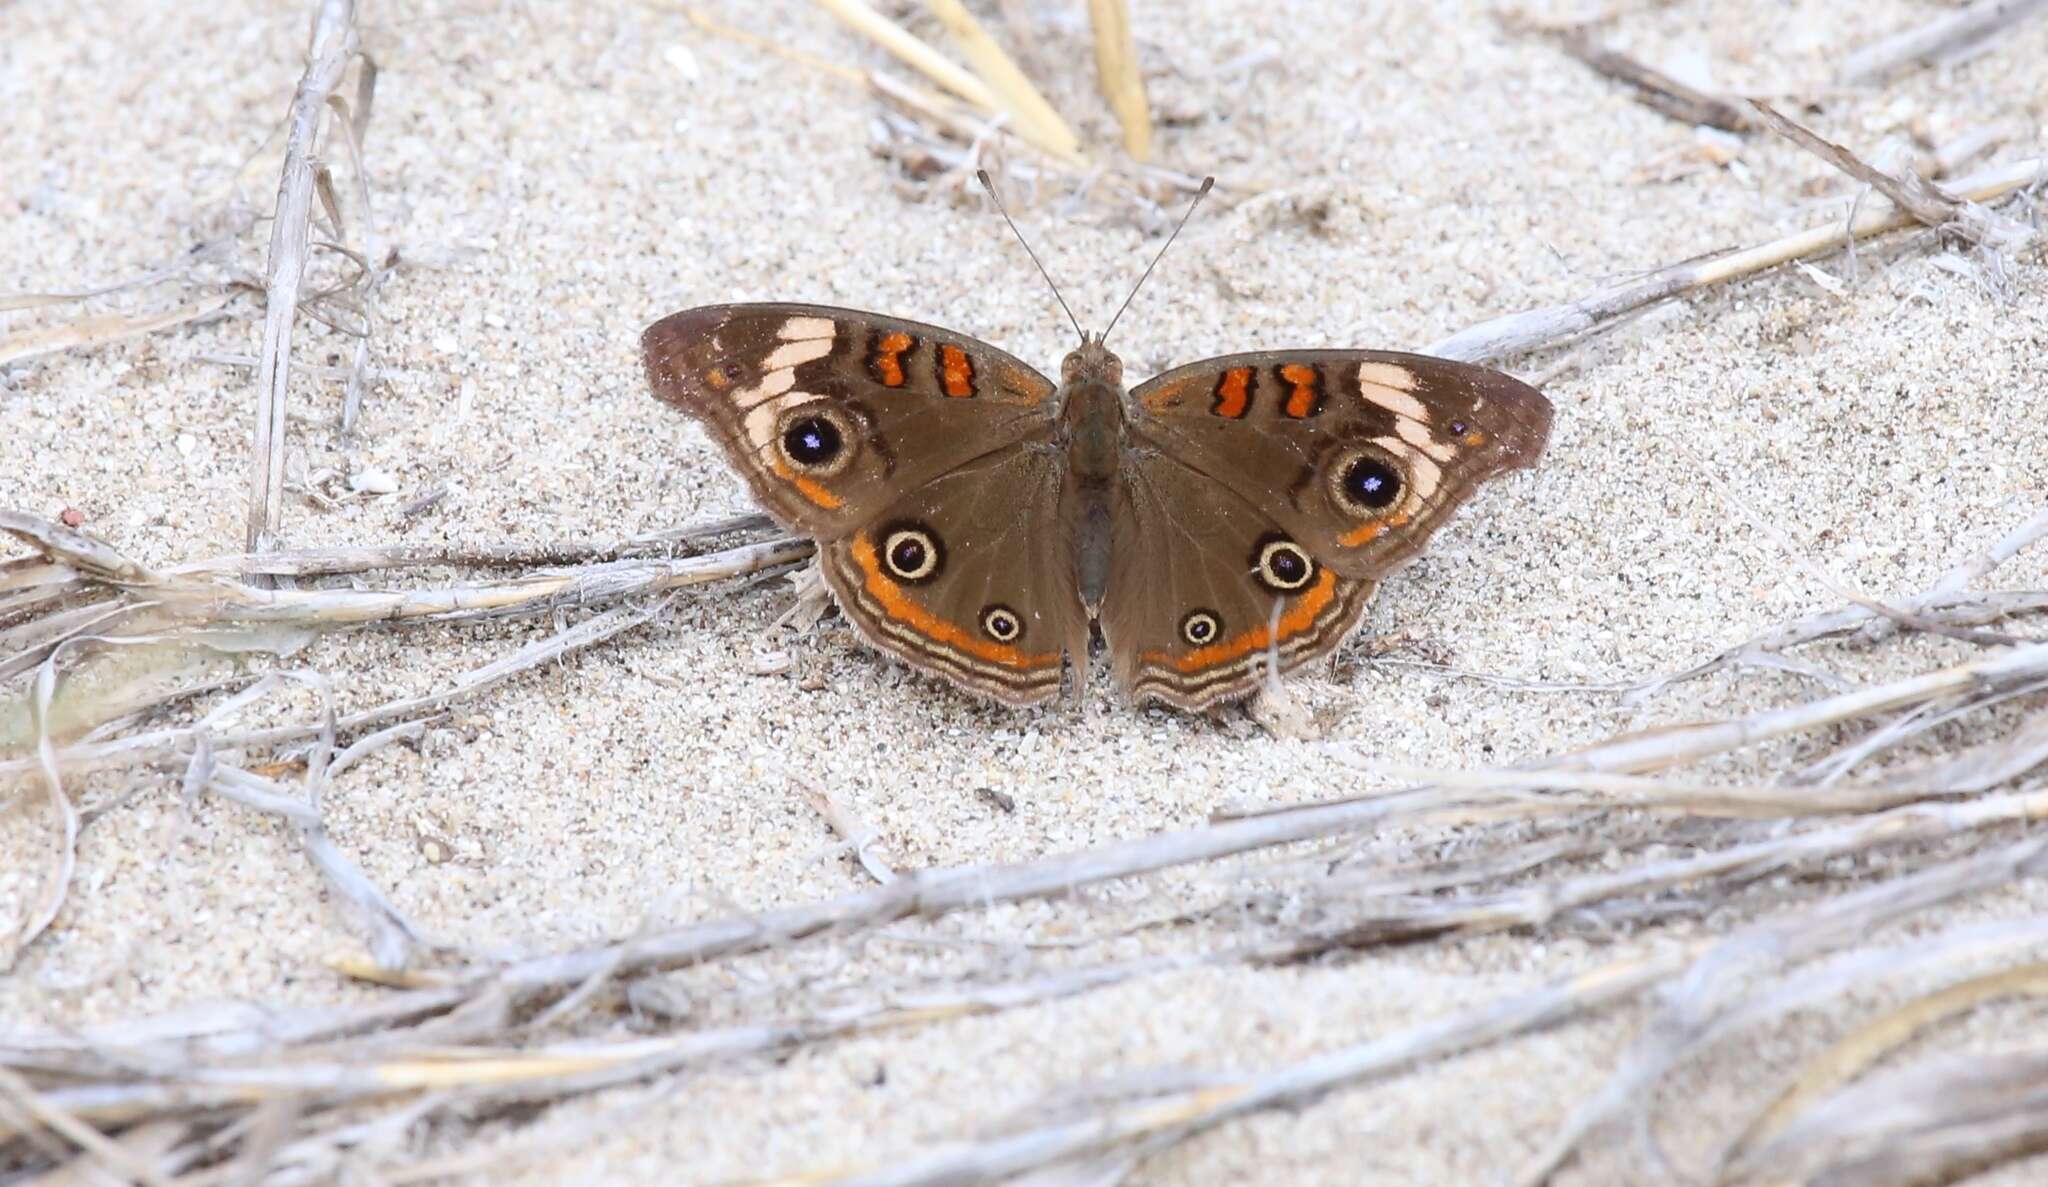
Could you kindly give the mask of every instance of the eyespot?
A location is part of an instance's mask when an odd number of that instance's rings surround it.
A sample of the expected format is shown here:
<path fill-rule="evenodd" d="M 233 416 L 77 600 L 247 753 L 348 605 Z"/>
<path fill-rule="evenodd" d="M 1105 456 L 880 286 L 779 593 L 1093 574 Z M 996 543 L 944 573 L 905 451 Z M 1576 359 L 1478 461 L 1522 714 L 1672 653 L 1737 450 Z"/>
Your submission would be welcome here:
<path fill-rule="evenodd" d="M 795 408 L 785 415 L 777 429 L 776 444 L 780 459 L 793 469 L 809 477 L 829 477 L 844 471 L 853 459 L 857 439 L 850 421 L 842 411 L 827 404 L 815 403 Z"/>
<path fill-rule="evenodd" d="M 1188 613 L 1181 621 L 1179 629 L 1182 639 L 1192 646 L 1201 647 L 1213 643 L 1221 634 L 1221 622 L 1214 613 L 1203 609 L 1197 609 Z"/>
<path fill-rule="evenodd" d="M 1375 452 L 1355 448 L 1340 456 L 1329 470 L 1329 495 L 1341 510 L 1360 517 L 1376 517 L 1399 504 L 1407 488 L 1401 468 L 1392 461 Z"/>
<path fill-rule="evenodd" d="M 1007 644 L 1015 642 L 1023 634 L 1023 624 L 1017 614 L 1007 607 L 999 604 L 993 604 L 983 608 L 980 621 L 983 632 L 997 642 Z"/>
<path fill-rule="evenodd" d="M 1298 545 L 1283 536 L 1273 535 L 1263 538 L 1254 550 L 1254 571 L 1260 583 L 1273 592 L 1290 593 L 1306 587 L 1315 578 L 1316 566 L 1311 557 Z"/>
<path fill-rule="evenodd" d="M 901 582 L 914 584 L 930 580 L 940 571 L 943 561 L 943 551 L 936 536 L 921 524 L 905 523 L 883 529 L 881 553 L 884 565 L 892 576 Z"/>

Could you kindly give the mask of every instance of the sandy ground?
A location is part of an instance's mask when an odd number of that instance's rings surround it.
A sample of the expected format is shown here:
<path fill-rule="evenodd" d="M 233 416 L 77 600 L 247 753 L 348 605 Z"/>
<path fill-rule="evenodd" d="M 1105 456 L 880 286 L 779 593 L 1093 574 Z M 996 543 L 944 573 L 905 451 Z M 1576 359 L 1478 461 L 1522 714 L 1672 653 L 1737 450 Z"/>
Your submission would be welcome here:
<path fill-rule="evenodd" d="M 1363 787 L 1336 743 L 1400 764 L 1457 768 L 1555 752 L 1627 729 L 1731 712 L 1796 690 L 1793 681 L 1708 679 L 1639 703 L 1474 684 L 1370 662 L 1368 639 L 1396 636 L 1396 653 L 1543 681 L 1603 681 L 1674 669 L 1778 619 L 1840 602 L 1758 520 L 1841 580 L 1878 596 L 1920 589 L 2048 499 L 2047 272 L 1948 270 L 1924 243 L 1839 257 L 1693 299 L 1587 348 L 1548 387 L 1560 414 L 1545 464 L 1486 490 L 1420 562 L 1387 585 L 1339 662 L 1296 681 L 1327 742 L 1276 740 L 1244 721 L 1129 709 L 1099 680 L 1086 708 L 1015 712 L 977 702 L 866 651 L 837 618 L 796 639 L 767 635 L 787 588 L 681 599 L 663 623 L 516 681 L 411 747 L 385 749 L 327 793 L 333 836 L 428 932 L 472 951 L 542 951 L 743 908 L 805 902 L 862 886 L 802 790 L 829 784 L 899 868 L 1019 859 L 1200 822 L 1219 804 L 1308 800 Z M 674 308 L 733 299 L 809 299 L 954 324 L 1052 369 L 1069 338 L 1056 307 L 998 221 L 975 204 L 916 194 L 870 147 L 874 102 L 830 75 L 700 31 L 665 5 L 367 4 L 362 36 L 383 70 L 367 152 L 379 228 L 410 261 L 384 288 L 375 361 L 389 372 L 352 444 L 337 435 L 338 382 L 295 387 L 291 463 L 337 504 L 288 498 L 284 532 L 294 545 L 609 538 L 744 510 L 746 497 L 699 429 L 647 397 L 634 349 L 641 327 Z M 1203 211 L 1118 331 L 1133 376 L 1215 352 L 1296 345 L 1420 346 L 1483 317 L 1576 297 L 1622 276 L 1845 216 L 1857 192 L 1812 158 L 1763 137 L 1742 142 L 1734 168 L 1705 163 L 1698 138 L 1534 38 L 1503 30 L 1489 6 L 1205 1 L 1135 6 L 1136 36 L 1161 110 L 1160 159 L 1272 187 Z M 1053 1094 L 1145 1070 L 1262 1068 L 1718 927 L 1713 919 L 1542 943 L 1511 935 L 1302 968 L 1184 970 L 1069 1000 L 598 1094 L 501 1128 L 497 1181 L 709 1182 L 876 1161 L 997 1126 Z M 0 289 L 68 289 L 133 275 L 186 251 L 273 198 L 283 112 L 304 61 L 303 4 L 0 5 Z M 153 784 L 87 830 L 70 907 L 0 989 L 0 1018 L 69 1025 L 230 999 L 313 1004 L 364 996 L 323 963 L 360 943 L 280 824 Z M 218 322 L 0 369 L 0 507 L 82 512 L 89 528 L 149 564 L 233 551 L 241 540 L 253 397 L 249 373 L 203 356 L 253 353 L 260 327 L 247 297 Z M 1637 1033 L 1626 1011 L 1200 1137 L 1144 1166 L 1138 1183 L 1491 1182 L 1539 1146 Z M 1826 86 L 1845 49 L 1936 16 L 1940 4 L 1730 2 L 1623 7 L 1609 40 L 1651 62 L 1745 92 L 1826 96 L 1814 124 L 1864 148 L 2011 123 L 2019 157 L 2048 116 L 2048 20 L 1969 63 L 1862 90 Z M 333 637 L 300 654 L 352 708 L 431 688 L 552 628 L 530 624 Z M 1103 320 L 1153 244 L 1124 202 L 1047 194 L 1018 214 L 1084 320 Z M 1093 926 L 1078 903 L 1001 907 L 937 928 L 951 943 L 874 941 L 845 958 L 894 976 L 998 973 L 1033 940 Z M 843 971 L 825 958 L 722 966 L 672 980 L 695 1025 L 745 1019 Z M 1105 152 L 1115 127 L 1094 91 L 1081 5 L 1034 4 L 1048 96 Z M 1740 1077 L 1710 1063 L 1687 1071 L 1663 1135 L 1674 1158 L 1700 1157 L 1743 1116 Z M 732 2 L 705 10 L 831 60 L 879 65 L 876 53 L 807 4 Z M 0 816 L 0 920 L 17 921 L 48 863 L 50 824 L 29 794 Z M 1825 1013 L 1765 1034 L 1751 1057 L 1781 1067 L 1841 1030 Z M 1103 894 L 1170 904 L 1228 879 L 1205 869 Z M 1848 662 L 1857 677 L 1897 675 L 1941 652 L 1931 644 Z M 1120 943 L 1117 955 L 1200 948 L 1201 928 Z M 2045 905 L 2030 887 L 1960 909 L 1999 918 Z M 299 358 L 345 357 L 346 339 L 306 322 Z M 397 494 L 350 495 L 348 474 L 394 475 Z M 88 309 L 160 307 L 171 289 L 101 299 Z M 1594 1157 L 1564 1181 L 1619 1182 L 1619 1164 Z M 759 652 L 793 651 L 790 672 L 755 676 Z M 401 507 L 441 483 L 448 497 L 410 518 Z M 1380 837 L 1391 853 L 1445 839 Z M 0 313 L 0 331 L 54 318 Z M 238 258 L 260 260 L 261 222 Z M 2039 560 L 2005 576 L 2039 584 Z"/>

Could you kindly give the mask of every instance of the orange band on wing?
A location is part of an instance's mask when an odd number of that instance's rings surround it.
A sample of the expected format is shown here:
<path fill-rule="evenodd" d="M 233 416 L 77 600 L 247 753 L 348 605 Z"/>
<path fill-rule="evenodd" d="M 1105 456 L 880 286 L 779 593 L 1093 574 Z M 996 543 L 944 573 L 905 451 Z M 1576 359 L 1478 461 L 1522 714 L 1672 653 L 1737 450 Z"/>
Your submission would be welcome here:
<path fill-rule="evenodd" d="M 863 574 L 865 591 L 881 606 L 888 617 L 911 628 L 919 634 L 986 662 L 1017 669 L 1042 668 L 1060 663 L 1060 652 L 1028 653 L 1016 647 L 973 636 L 957 625 L 934 616 L 907 596 L 900 585 L 885 575 L 872 541 L 864 533 L 854 536 L 851 546 L 852 556 Z"/>
<path fill-rule="evenodd" d="M 901 356 L 913 346 L 915 341 L 909 334 L 897 331 L 885 335 L 876 346 L 874 364 L 879 378 L 884 385 L 890 387 L 900 387 L 907 381 Z"/>
<path fill-rule="evenodd" d="M 835 510 L 843 506 L 843 500 L 822 484 L 806 476 L 796 473 L 778 459 L 772 467 L 777 476 L 792 484 L 803 497 L 823 509 Z"/>
<path fill-rule="evenodd" d="M 1317 385 L 1319 377 L 1317 367 L 1301 364 L 1286 364 L 1279 369 L 1280 377 L 1292 388 L 1282 410 L 1288 417 L 1298 419 L 1307 418 L 1319 411 L 1320 401 Z"/>
<path fill-rule="evenodd" d="M 1301 594 L 1293 607 L 1280 616 L 1277 624 L 1261 624 L 1224 640 L 1199 648 L 1177 657 L 1158 651 L 1147 652 L 1141 657 L 1145 662 L 1170 665 L 1183 673 L 1194 673 L 1224 664 L 1284 641 L 1311 628 L 1335 597 L 1337 576 L 1325 568 L 1316 584 Z"/>
<path fill-rule="evenodd" d="M 940 347 L 942 380 L 946 396 L 953 398 L 968 398 L 975 395 L 973 362 L 967 353 L 959 347 L 948 344 Z"/>
<path fill-rule="evenodd" d="M 1412 519 L 1408 513 L 1403 512 L 1386 518 L 1367 521 L 1339 538 L 1340 545 L 1347 547 L 1356 547 L 1372 541 L 1388 530 L 1404 526 Z"/>
<path fill-rule="evenodd" d="M 1236 420 L 1245 416 L 1249 407 L 1249 387 L 1253 369 L 1246 367 L 1226 370 L 1220 377 L 1215 392 L 1215 401 L 1211 409 L 1212 414 Z"/>

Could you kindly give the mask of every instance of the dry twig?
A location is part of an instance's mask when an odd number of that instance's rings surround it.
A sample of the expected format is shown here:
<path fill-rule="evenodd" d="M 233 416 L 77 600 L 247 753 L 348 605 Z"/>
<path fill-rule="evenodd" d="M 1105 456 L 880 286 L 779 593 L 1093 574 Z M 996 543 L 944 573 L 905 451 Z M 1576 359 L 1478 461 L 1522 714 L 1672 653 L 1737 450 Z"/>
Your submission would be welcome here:
<path fill-rule="evenodd" d="M 1844 147 L 1827 140 L 1785 116 L 1766 102 L 1754 101 L 1751 106 L 1761 116 L 1765 126 L 1853 177 L 1878 189 L 1900 209 L 1929 227 L 1939 227 L 1962 216 L 1962 204 L 1922 178 L 1912 174 L 1896 177 L 1867 163 Z"/>
<path fill-rule="evenodd" d="M 1598 73 L 1632 87 L 1639 102 L 1685 124 L 1709 126 L 1732 132 L 1749 131 L 1753 122 L 1737 103 L 1699 90 L 1618 51 L 1599 45 L 1588 31 L 1581 29 L 1565 32 L 1559 40 L 1565 51 Z"/>

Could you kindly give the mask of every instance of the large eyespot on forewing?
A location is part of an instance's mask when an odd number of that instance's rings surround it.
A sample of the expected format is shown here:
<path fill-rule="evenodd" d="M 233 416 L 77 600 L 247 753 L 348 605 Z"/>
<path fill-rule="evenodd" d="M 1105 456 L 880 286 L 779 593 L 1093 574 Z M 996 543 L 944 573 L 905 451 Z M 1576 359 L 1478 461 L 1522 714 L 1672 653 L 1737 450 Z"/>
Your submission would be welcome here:
<path fill-rule="evenodd" d="M 792 473 L 816 480 L 829 479 L 843 473 L 852 464 L 863 442 L 858 427 L 845 410 L 827 401 L 814 401 L 786 410 L 778 419 L 771 444 L 778 461 Z"/>
<path fill-rule="evenodd" d="M 1442 468 L 1428 456 L 1396 439 L 1377 438 L 1350 443 L 1332 452 L 1322 468 L 1320 482 L 1325 503 L 1345 524 L 1336 541 L 1345 548 L 1364 546 L 1387 531 L 1408 525 L 1442 482 Z"/>

